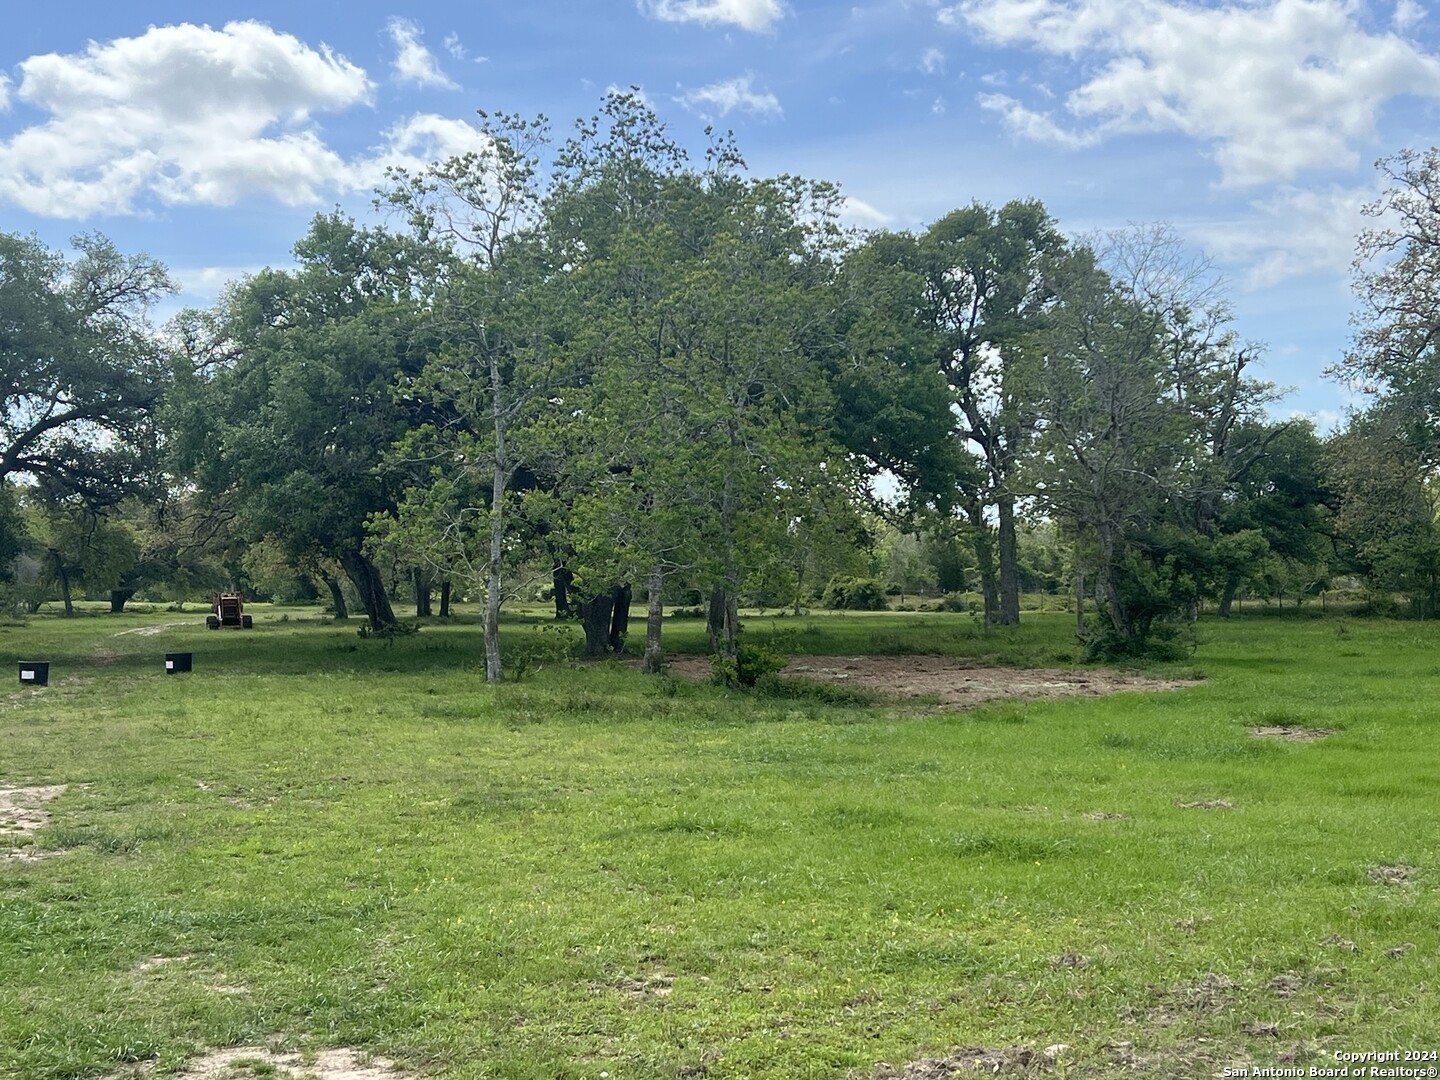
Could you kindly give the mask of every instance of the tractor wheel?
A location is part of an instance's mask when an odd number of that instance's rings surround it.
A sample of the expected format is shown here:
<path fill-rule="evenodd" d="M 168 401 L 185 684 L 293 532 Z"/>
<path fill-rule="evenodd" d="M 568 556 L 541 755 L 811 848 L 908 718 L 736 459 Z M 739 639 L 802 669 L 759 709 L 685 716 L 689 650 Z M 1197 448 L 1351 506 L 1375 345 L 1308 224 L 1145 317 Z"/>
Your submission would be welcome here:
<path fill-rule="evenodd" d="M 253 618 L 249 615 L 243 615 L 241 618 L 241 626 L 245 629 L 249 629 L 253 627 Z"/>
<path fill-rule="evenodd" d="M 208 629 L 215 630 L 219 628 L 220 624 L 219 618 L 213 614 L 206 617 L 206 625 Z"/>

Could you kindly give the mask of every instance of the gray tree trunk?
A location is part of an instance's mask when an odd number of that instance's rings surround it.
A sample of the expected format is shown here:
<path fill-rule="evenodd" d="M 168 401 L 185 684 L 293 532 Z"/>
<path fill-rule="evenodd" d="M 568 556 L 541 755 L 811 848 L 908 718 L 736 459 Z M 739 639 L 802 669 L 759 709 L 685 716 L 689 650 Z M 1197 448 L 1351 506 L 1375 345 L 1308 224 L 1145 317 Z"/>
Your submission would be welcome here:
<path fill-rule="evenodd" d="M 484 644 L 487 683 L 497 683 L 503 680 L 503 667 L 499 644 L 499 616 L 502 599 L 502 565 L 504 532 L 503 501 L 507 480 L 504 458 L 503 427 L 497 422 L 497 436 L 502 436 L 496 447 L 492 487 L 492 500 L 490 512 L 490 546 L 487 570 L 484 630 Z"/>
<path fill-rule="evenodd" d="M 614 592 L 607 591 L 596 595 L 576 604 L 585 638 L 585 656 L 590 657 L 602 657 L 608 654 L 614 604 Z"/>
<path fill-rule="evenodd" d="M 646 639 L 642 671 L 647 674 L 660 674 L 663 662 L 662 646 L 664 573 L 662 567 L 657 564 L 651 568 L 647 580 L 647 606 Z"/>
<path fill-rule="evenodd" d="M 998 621 L 1002 625 L 1018 625 L 1020 621 L 1020 585 L 1018 563 L 1018 545 L 1015 522 L 1015 501 L 1013 495 L 1006 494 L 1000 496 L 997 502 L 998 521 L 999 607 Z"/>
<path fill-rule="evenodd" d="M 342 567 L 354 586 L 365 610 L 372 630 L 396 625 L 398 621 L 391 606 L 382 578 L 374 564 L 356 547 L 342 552 L 339 560 Z"/>
<path fill-rule="evenodd" d="M 348 607 L 345 600 L 343 589 L 339 582 L 322 569 L 317 571 L 317 575 L 330 592 L 335 618 L 339 620 L 348 620 L 349 616 Z"/>

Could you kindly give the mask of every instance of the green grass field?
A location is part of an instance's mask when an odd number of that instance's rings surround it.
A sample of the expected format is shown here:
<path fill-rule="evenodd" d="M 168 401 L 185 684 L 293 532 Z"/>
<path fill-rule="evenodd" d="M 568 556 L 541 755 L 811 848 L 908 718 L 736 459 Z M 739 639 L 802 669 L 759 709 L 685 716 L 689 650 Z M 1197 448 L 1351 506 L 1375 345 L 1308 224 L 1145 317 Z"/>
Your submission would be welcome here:
<path fill-rule="evenodd" d="M 865 1077 L 962 1047 L 1069 1046 L 1018 1070 L 1074 1077 L 1219 1075 L 1225 1065 L 1335 1065 L 1334 1052 L 1440 1048 L 1440 756 L 1440 627 L 1318 617 L 1202 622 L 1193 661 L 1158 674 L 1203 672 L 1203 685 L 1175 692 L 995 704 L 967 713 L 819 694 L 755 695 L 637 674 L 620 663 L 554 663 L 557 636 L 538 615 L 506 625 L 511 648 L 553 657 L 520 682 L 485 686 L 478 625 L 435 625 L 389 644 L 293 611 L 259 609 L 254 632 L 206 632 L 199 614 L 97 616 L 0 627 L 0 655 L 11 683 L 0 719 L 0 788 L 67 784 L 28 845 L 53 857 L 0 862 L 0 1077 L 167 1076 L 207 1049 L 256 1044 L 358 1048 L 435 1077 Z M 1074 661 L 1072 616 L 1031 616 L 1014 632 L 985 635 L 963 614 L 751 618 L 747 634 L 795 653 L 943 653 L 1044 667 Z M 1254 739 L 1254 726 L 1332 728 L 1321 742 Z M 16 659 L 50 660 L 51 686 L 27 691 L 16 682 Z M 679 620 L 666 629 L 675 650 L 700 650 L 703 626 Z M 195 672 L 166 678 L 163 652 L 193 649 Z"/>

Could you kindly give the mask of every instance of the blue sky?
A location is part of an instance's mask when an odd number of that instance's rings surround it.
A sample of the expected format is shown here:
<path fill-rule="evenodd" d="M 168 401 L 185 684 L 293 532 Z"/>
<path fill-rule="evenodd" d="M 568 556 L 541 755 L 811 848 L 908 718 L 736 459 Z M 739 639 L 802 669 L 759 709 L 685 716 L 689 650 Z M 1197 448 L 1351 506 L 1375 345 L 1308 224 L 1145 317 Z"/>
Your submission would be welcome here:
<path fill-rule="evenodd" d="M 970 201 L 1039 197 L 1070 233 L 1162 220 L 1212 257 L 1227 279 L 1241 335 L 1268 343 L 1266 376 L 1295 390 L 1280 411 L 1303 410 L 1332 423 L 1349 399 L 1324 373 L 1348 342 L 1348 267 L 1361 204 L 1377 195 L 1376 157 L 1434 142 L 1440 93 L 1440 27 L 1417 0 L 1254 0 L 1227 5 L 1166 0 L 888 0 L 841 5 L 789 0 L 631 0 L 376 4 L 369 0 L 229 3 L 139 1 L 121 5 L 56 0 L 11 17 L 0 50 L 0 230 L 35 232 L 54 246 L 92 228 L 165 261 L 186 289 L 179 302 L 206 304 L 229 276 L 284 262 L 312 213 L 338 205 L 362 216 L 386 164 L 412 164 L 471 145 L 475 109 L 548 114 L 561 135 L 611 87 L 639 86 L 681 143 L 700 148 L 706 123 L 733 128 L 753 171 L 797 173 L 838 182 L 851 199 L 849 217 L 857 225 L 915 229 Z"/>

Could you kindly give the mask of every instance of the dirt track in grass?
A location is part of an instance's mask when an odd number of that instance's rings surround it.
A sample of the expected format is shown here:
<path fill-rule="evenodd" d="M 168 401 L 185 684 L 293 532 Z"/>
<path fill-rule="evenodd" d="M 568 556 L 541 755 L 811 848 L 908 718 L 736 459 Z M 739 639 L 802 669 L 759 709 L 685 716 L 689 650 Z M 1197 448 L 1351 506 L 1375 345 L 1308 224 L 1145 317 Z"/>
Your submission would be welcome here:
<path fill-rule="evenodd" d="M 897 697 L 928 697 L 949 708 L 966 708 L 995 700 L 1107 695 L 1120 692 L 1174 690 L 1196 685 L 1197 681 L 1157 679 L 1129 672 L 1096 668 L 1042 669 L 984 666 L 962 658 L 935 656 L 805 656 L 792 658 L 781 674 L 848 685 Z M 680 656 L 669 659 L 669 670 L 677 676 L 695 679 L 708 678 L 712 672 L 708 656 Z"/>

